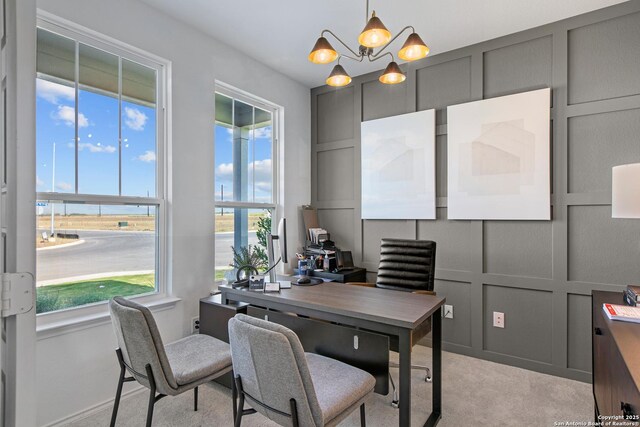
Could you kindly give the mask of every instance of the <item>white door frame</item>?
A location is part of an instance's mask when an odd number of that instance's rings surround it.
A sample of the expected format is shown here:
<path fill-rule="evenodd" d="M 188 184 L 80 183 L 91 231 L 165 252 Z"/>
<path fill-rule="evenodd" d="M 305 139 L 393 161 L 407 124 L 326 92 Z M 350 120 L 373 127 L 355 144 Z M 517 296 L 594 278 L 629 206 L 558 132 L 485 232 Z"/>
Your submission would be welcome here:
<path fill-rule="evenodd" d="M 0 214 L 0 228 L 6 231 L 5 264 L 2 272 L 13 273 L 20 272 L 29 273 L 35 277 L 35 123 L 36 0 L 0 0 L 0 6 L 4 6 L 6 27 L 3 33 L 5 46 L 1 50 L 1 74 L 6 90 L 5 114 L 6 138 L 6 159 L 0 167 L 0 179 L 6 172 L 6 184 L 2 190 L 2 210 Z M 34 309 L 26 313 L 4 318 L 3 323 L 2 364 L 2 370 L 5 376 L 4 404 L 1 424 L 7 427 L 19 426 L 36 427 L 36 339 L 35 292 L 32 292 Z"/>

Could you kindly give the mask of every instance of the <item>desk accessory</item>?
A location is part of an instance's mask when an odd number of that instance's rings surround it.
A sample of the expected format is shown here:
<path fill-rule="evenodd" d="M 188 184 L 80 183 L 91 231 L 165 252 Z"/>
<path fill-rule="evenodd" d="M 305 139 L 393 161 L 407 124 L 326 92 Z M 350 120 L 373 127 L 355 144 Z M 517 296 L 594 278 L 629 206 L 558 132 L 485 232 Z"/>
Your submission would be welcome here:
<path fill-rule="evenodd" d="M 269 273 L 269 282 L 276 282 L 276 275 L 275 268 L 279 262 L 288 263 L 287 246 L 286 218 L 281 218 L 278 227 L 278 235 L 269 233 L 267 237 L 267 251 L 269 268 L 265 273 L 265 274 Z M 280 253 L 280 258 L 275 262 L 275 258 L 274 241 L 278 240 Z"/>
<path fill-rule="evenodd" d="M 253 291 L 263 291 L 265 288 L 265 276 L 263 275 L 255 274 L 250 276 L 249 282 L 249 289 Z"/>
<path fill-rule="evenodd" d="M 303 286 L 313 286 L 318 285 L 324 282 L 324 280 L 318 278 L 302 276 L 296 281 L 292 281 L 291 283 L 292 285 Z"/>
<path fill-rule="evenodd" d="M 626 304 L 633 306 L 640 306 L 640 287 L 633 285 L 628 285 L 623 294 L 623 298 Z"/>
<path fill-rule="evenodd" d="M 308 284 L 312 281 L 307 276 L 303 275 L 303 276 L 299 278 L 296 282 L 296 284 L 300 285 L 307 284 Z"/>
<path fill-rule="evenodd" d="M 251 274 L 257 275 L 258 273 L 257 269 L 251 265 L 244 265 L 237 269 L 236 276 L 236 281 L 231 284 L 232 288 L 236 289 L 243 288 L 248 288 L 250 285 L 250 280 Z"/>
<path fill-rule="evenodd" d="M 308 275 L 309 265 L 309 260 L 305 259 L 301 259 L 299 260 L 298 261 L 298 271 L 301 276 L 305 276 Z"/>
<path fill-rule="evenodd" d="M 278 282 L 268 282 L 264 284 L 264 292 L 280 292 L 280 283 Z"/>
<path fill-rule="evenodd" d="M 612 320 L 619 320 L 629 322 L 640 323 L 640 307 L 631 307 L 623 305 L 604 303 L 603 305 L 603 309 L 608 318 Z"/>

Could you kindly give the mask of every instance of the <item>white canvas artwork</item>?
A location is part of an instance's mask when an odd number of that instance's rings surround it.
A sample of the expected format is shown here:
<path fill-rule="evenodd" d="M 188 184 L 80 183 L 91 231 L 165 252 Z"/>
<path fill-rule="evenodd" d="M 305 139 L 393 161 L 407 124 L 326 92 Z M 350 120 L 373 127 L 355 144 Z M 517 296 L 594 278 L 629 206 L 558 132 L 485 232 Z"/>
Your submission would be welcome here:
<path fill-rule="evenodd" d="M 533 91 L 452 106 L 447 108 L 448 128 L 447 145 L 448 167 L 448 219 L 537 220 L 551 220 L 550 197 L 550 88 Z"/>
<path fill-rule="evenodd" d="M 361 210 L 363 219 L 436 219 L 435 200 L 435 110 L 427 110 L 408 114 L 363 122 L 361 126 L 361 141 L 362 201 Z"/>

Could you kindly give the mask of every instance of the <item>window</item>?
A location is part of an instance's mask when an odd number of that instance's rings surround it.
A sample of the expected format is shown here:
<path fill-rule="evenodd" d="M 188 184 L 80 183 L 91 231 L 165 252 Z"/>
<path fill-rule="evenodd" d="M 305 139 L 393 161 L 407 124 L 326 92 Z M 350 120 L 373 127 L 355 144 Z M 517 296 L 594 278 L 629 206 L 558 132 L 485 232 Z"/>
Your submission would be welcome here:
<path fill-rule="evenodd" d="M 162 238 L 164 227 L 164 132 L 163 105 L 165 65 L 157 60 L 48 22 L 40 22 L 37 31 L 36 123 L 37 261 L 37 314 L 57 311 L 105 301 L 115 295 L 129 296 L 164 292 L 163 258 L 165 249 Z"/>
<path fill-rule="evenodd" d="M 276 184 L 277 170 L 277 142 L 278 108 L 262 101 L 226 88 L 218 87 L 215 96 L 215 239 L 216 249 L 215 254 L 216 280 L 234 280 L 234 267 L 238 264 L 250 263 L 263 270 L 267 267 L 266 234 L 271 231 L 271 219 L 277 203 L 277 188 Z M 241 259 L 234 262 L 234 256 Z"/>

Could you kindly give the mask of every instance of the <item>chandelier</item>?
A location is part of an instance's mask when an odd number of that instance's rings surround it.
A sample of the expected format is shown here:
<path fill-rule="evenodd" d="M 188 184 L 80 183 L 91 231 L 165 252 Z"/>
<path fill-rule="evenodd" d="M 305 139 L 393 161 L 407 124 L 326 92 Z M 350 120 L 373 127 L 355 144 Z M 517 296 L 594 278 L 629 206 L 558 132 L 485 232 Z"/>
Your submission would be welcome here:
<path fill-rule="evenodd" d="M 344 57 L 361 63 L 366 57 L 371 63 L 388 55 L 392 56 L 391 60 L 378 80 L 384 84 L 395 84 L 403 82 L 406 78 L 391 52 L 384 53 L 388 46 L 407 30 L 412 31 L 398 53 L 398 57 L 407 61 L 412 61 L 424 58 L 428 55 L 430 49 L 415 31 L 412 26 L 407 26 L 392 38 L 392 35 L 373 11 L 369 19 L 369 0 L 366 0 L 366 25 L 358 37 L 359 47 L 357 52 L 352 49 L 334 33 L 327 29 L 323 30 L 308 57 L 311 62 L 318 64 L 329 64 L 337 59 L 337 63 L 326 80 L 326 84 L 337 87 L 349 85 L 352 79 L 340 63 L 340 59 Z M 324 35 L 329 34 L 348 50 L 351 55 L 338 53 Z"/>

